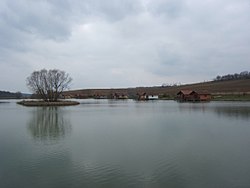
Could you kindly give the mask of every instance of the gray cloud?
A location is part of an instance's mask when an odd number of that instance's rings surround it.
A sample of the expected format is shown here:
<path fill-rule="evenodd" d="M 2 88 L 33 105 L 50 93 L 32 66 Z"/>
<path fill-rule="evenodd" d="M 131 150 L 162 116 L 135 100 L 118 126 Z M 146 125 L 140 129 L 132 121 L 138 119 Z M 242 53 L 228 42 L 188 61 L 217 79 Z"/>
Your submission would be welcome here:
<path fill-rule="evenodd" d="M 99 0 L 86 0 L 81 2 L 81 4 L 84 9 L 90 16 L 106 18 L 110 21 L 118 21 L 129 15 L 136 15 L 141 9 L 142 8 L 140 3 L 136 0 L 129 0 L 125 1 L 121 0 L 111 0 L 107 1 Z"/>
<path fill-rule="evenodd" d="M 1 14 L 2 20 L 8 24 L 11 28 L 28 34 L 33 35 L 47 39 L 59 40 L 59 41 L 70 36 L 70 22 L 68 19 L 69 14 L 67 10 L 68 9 L 60 8 L 61 4 L 58 4 L 57 10 L 55 7 L 57 5 L 50 4 L 45 1 L 15 1 L 9 0 L 11 1 L 7 1 L 5 9 Z"/>
<path fill-rule="evenodd" d="M 150 85 L 159 85 L 163 83 L 181 82 L 183 83 L 200 81 L 212 79 L 218 74 L 240 72 L 249 68 L 250 28 L 250 4 L 248 0 L 213 0 L 209 1 L 187 0 L 110 0 L 106 1 L 100 0 L 73 0 L 69 1 L 53 0 L 49 1 L 43 0 L 34 1 L 28 0 L 15 1 L 11 0 L 2 0 L 0 4 L 0 69 L 17 74 L 15 78 L 6 73 L 0 76 L 0 89 L 26 91 L 25 79 L 34 69 L 49 68 L 58 68 L 69 72 L 74 79 L 74 88 L 98 87 L 120 87 Z"/>
<path fill-rule="evenodd" d="M 153 1 L 149 1 L 148 5 L 147 6 L 147 10 L 153 14 L 153 15 L 158 16 L 164 16 L 166 20 L 167 19 L 174 19 L 179 17 L 182 16 L 183 10 L 185 9 L 186 3 L 184 0 L 157 0 Z"/>

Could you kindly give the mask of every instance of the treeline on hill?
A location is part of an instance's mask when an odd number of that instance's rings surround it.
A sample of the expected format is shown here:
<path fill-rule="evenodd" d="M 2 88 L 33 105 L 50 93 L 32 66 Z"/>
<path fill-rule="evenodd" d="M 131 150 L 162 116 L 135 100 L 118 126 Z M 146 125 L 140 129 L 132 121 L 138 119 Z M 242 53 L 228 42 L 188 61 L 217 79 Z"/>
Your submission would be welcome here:
<path fill-rule="evenodd" d="M 246 79 L 250 79 L 250 72 L 246 71 L 244 71 L 240 73 L 230 74 L 225 75 L 221 76 L 219 75 L 213 80 L 216 81 L 220 81 L 233 80 Z"/>
<path fill-rule="evenodd" d="M 0 91 L 0 99 L 18 99 L 22 98 L 22 93 L 20 92 L 13 93 L 8 91 Z"/>

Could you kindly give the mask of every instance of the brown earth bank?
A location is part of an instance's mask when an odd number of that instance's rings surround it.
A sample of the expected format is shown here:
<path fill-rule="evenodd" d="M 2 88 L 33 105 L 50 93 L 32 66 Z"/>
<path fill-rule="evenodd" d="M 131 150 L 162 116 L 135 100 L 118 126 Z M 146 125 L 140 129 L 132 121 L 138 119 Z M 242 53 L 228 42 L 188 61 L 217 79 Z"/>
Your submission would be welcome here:
<path fill-rule="evenodd" d="M 220 81 L 215 81 L 199 83 L 183 85 L 179 86 L 153 87 L 144 87 L 128 88 L 106 89 L 91 89 L 73 90 L 64 92 L 63 94 L 65 98 L 92 98 L 98 96 L 102 96 L 108 98 L 116 93 L 126 95 L 130 98 L 136 98 L 137 94 L 146 93 L 149 95 L 158 95 L 162 98 L 169 99 L 174 99 L 177 93 L 181 90 L 193 90 L 198 92 L 201 91 L 205 91 L 211 93 L 213 97 L 219 100 L 223 100 L 225 96 L 245 96 L 246 100 L 250 100 L 250 79 L 246 79 L 242 80 L 238 80 Z M 226 99 L 226 100 L 230 100 L 230 97 Z M 238 97 L 239 100 L 242 97 Z"/>
<path fill-rule="evenodd" d="M 24 100 L 16 103 L 24 106 L 69 106 L 81 104 L 79 102 L 75 101 L 63 101 L 51 102 L 39 101 L 35 100 L 29 101 L 31 100 L 27 101 Z"/>

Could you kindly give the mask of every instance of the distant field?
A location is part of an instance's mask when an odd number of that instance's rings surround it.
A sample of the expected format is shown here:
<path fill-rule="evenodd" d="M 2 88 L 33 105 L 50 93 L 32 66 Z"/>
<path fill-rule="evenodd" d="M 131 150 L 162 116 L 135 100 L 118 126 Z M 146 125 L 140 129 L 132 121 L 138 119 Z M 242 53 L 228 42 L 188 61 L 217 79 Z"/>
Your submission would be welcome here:
<path fill-rule="evenodd" d="M 82 98 L 86 98 L 96 96 L 96 95 L 109 96 L 114 93 L 122 93 L 127 95 L 131 97 L 135 97 L 137 93 L 141 93 L 145 92 L 150 95 L 158 95 L 165 96 L 165 98 L 171 98 L 175 97 L 176 93 L 181 90 L 189 90 L 202 91 L 206 91 L 210 93 L 218 100 L 228 99 L 229 101 L 231 97 L 238 98 L 238 100 L 243 97 L 243 98 L 250 101 L 250 79 L 243 80 L 220 81 L 217 81 L 200 83 L 184 85 L 180 86 L 164 87 L 145 87 L 131 88 L 109 89 L 92 89 L 74 90 L 65 92 L 64 95 L 73 97 Z"/>

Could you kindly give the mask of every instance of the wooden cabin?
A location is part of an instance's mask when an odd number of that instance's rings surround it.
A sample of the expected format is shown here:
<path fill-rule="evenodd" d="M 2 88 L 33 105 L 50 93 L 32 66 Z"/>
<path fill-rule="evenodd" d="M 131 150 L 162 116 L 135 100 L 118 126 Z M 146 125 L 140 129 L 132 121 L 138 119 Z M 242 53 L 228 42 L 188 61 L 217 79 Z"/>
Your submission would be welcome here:
<path fill-rule="evenodd" d="M 179 101 L 187 101 L 191 100 L 191 93 L 194 91 L 190 90 L 182 90 L 178 92 L 177 95 L 176 99 Z"/>
<path fill-rule="evenodd" d="M 182 90 L 177 93 L 177 100 L 182 101 L 195 101 L 193 102 L 200 101 L 210 101 L 211 99 L 212 98 L 210 93 L 202 91 L 197 92 L 192 90 Z"/>

